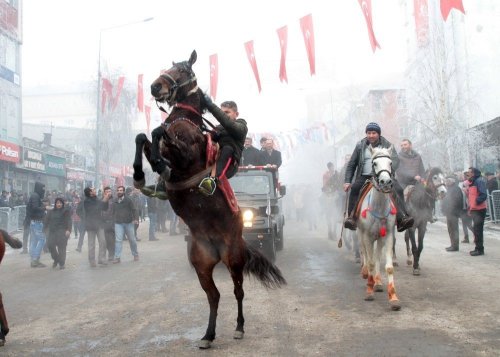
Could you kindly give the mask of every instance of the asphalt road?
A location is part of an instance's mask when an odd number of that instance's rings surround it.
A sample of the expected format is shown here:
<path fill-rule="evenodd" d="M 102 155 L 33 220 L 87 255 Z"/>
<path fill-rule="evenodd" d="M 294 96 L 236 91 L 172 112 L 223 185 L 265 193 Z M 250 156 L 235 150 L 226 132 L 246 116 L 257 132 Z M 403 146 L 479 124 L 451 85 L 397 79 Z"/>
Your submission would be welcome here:
<path fill-rule="evenodd" d="M 277 263 L 289 284 L 280 290 L 267 290 L 253 279 L 245 279 L 244 315 L 246 319 L 244 340 L 232 339 L 236 321 L 236 306 L 231 279 L 223 265 L 216 268 L 215 279 L 221 293 L 216 338 L 210 350 L 200 351 L 196 344 L 203 335 L 208 321 L 208 303 L 194 271 L 188 264 L 183 236 L 158 235 L 161 241 L 147 242 L 147 224 L 141 225 L 139 246 L 140 262 L 133 262 L 128 245 L 124 246 L 121 264 L 100 268 L 89 268 L 86 249 L 81 253 L 75 252 L 76 240 L 72 238 L 69 243 L 66 270 L 29 268 L 29 258 L 9 249 L 0 269 L 0 286 L 11 329 L 6 345 L 0 348 L 0 356 L 189 356 L 194 355 L 231 356 L 500 356 L 500 287 L 497 283 L 500 271 L 500 233 L 491 231 L 486 233 L 485 244 L 486 256 L 472 258 L 467 254 L 473 244 L 462 244 L 458 253 L 448 253 L 443 249 L 450 244 L 445 225 L 438 222 L 429 227 L 421 262 L 421 276 L 413 277 L 411 268 L 405 265 L 404 240 L 398 235 L 397 255 L 400 265 L 395 272 L 396 289 L 402 304 L 401 311 L 391 312 L 385 293 L 377 293 L 375 301 L 364 302 L 365 281 L 359 276 L 360 266 L 355 263 L 352 251 L 337 248 L 337 241 L 327 240 L 325 226 L 315 231 L 308 231 L 306 225 L 288 220 L 285 230 L 285 249 L 278 253 Z M 50 256 L 45 254 L 41 260 L 50 265 Z"/>

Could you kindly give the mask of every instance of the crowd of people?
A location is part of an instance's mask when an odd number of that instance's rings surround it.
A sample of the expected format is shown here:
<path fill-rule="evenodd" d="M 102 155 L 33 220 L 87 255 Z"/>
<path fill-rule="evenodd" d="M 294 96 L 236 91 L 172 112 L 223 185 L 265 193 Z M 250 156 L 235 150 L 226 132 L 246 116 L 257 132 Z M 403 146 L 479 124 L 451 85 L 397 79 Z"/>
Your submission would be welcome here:
<path fill-rule="evenodd" d="M 76 250 L 81 253 L 86 235 L 88 243 L 88 259 L 90 267 L 105 266 L 110 263 L 117 264 L 121 262 L 123 241 L 128 241 L 134 262 L 139 260 L 139 255 L 137 241 L 141 240 L 137 233 L 140 222 L 145 222 L 148 215 L 149 221 L 149 242 L 158 240 L 155 235 L 158 231 L 172 235 L 180 234 L 179 221 L 168 202 L 154 198 L 147 198 L 141 194 L 139 190 L 118 186 L 114 190 L 110 187 L 106 187 L 99 193 L 92 187 L 85 187 L 82 198 L 76 191 L 69 191 L 64 194 L 53 192 L 46 195 L 44 183 L 36 182 L 34 188 L 26 203 L 26 216 L 24 221 L 23 244 L 22 254 L 30 254 L 31 267 L 36 268 L 48 266 L 41 261 L 42 252 L 49 252 L 53 261 L 52 267 L 64 269 L 66 262 L 66 251 L 68 242 L 72 234 L 78 241 Z M 166 228 L 166 220 L 170 220 L 170 229 Z"/>

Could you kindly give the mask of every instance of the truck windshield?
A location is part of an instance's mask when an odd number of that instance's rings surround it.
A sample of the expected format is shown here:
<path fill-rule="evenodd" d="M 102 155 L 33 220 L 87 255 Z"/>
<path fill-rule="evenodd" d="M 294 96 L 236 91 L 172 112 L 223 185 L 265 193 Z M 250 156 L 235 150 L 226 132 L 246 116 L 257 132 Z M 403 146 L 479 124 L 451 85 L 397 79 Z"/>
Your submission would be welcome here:
<path fill-rule="evenodd" d="M 254 175 L 250 176 L 240 175 L 235 175 L 230 181 L 232 187 L 235 192 L 251 194 L 266 194 L 270 193 L 270 177 L 265 175 L 259 176 Z"/>

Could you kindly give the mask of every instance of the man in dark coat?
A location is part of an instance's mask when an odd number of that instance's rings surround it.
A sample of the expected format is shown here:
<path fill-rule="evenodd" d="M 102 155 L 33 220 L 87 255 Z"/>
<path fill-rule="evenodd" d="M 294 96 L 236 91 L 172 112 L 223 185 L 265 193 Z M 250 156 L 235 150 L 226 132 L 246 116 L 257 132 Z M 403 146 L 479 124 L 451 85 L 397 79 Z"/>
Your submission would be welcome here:
<path fill-rule="evenodd" d="M 208 177 L 202 180 L 199 186 L 201 192 L 206 195 L 211 195 L 215 192 L 216 184 L 216 180 L 223 175 L 230 179 L 237 171 L 240 162 L 245 140 L 248 130 L 246 121 L 242 118 L 238 118 L 239 114 L 237 104 L 233 101 L 227 101 L 222 103 L 220 108 L 213 103 L 209 96 L 205 95 L 205 104 L 208 110 L 220 123 L 215 129 L 214 140 L 219 143 L 220 151 L 219 157 L 216 163 L 216 167 L 215 176 Z"/>
<path fill-rule="evenodd" d="M 91 187 L 86 187 L 84 190 L 85 199 L 83 203 L 83 207 L 85 219 L 85 227 L 88 239 L 88 256 L 90 267 L 96 267 L 95 252 L 95 245 L 96 237 L 99 245 L 98 252 L 98 264 L 107 265 L 106 258 L 106 244 L 104 232 L 104 221 L 102 213 L 108 206 L 108 201 L 110 198 L 109 194 L 103 196 L 103 201 L 99 200 L 97 197 L 95 188 Z"/>
<path fill-rule="evenodd" d="M 413 150 L 412 143 L 409 139 L 403 139 L 401 143 L 401 151 L 398 155 L 399 161 L 399 166 L 396 171 L 397 178 L 403 189 L 410 185 L 414 185 L 419 182 L 423 181 L 425 174 L 425 170 L 421 156 L 417 152 Z"/>
<path fill-rule="evenodd" d="M 43 225 L 43 221 L 46 211 L 46 207 L 42 201 L 45 195 L 45 185 L 40 182 L 35 182 L 34 191 L 30 196 L 26 209 L 26 213 L 30 223 L 30 229 L 31 243 L 30 247 L 31 263 L 31 267 L 35 268 L 38 267 L 45 267 L 46 265 L 40 262 L 40 256 L 46 241 L 46 237 L 44 233 Z"/>
<path fill-rule="evenodd" d="M 262 164 L 265 165 L 270 165 L 276 168 L 280 167 L 282 163 L 282 159 L 281 152 L 277 150 L 274 149 L 274 143 L 273 139 L 268 138 L 265 143 L 265 150 L 262 151 L 261 156 Z"/>
<path fill-rule="evenodd" d="M 261 151 L 256 148 L 252 145 L 252 138 L 248 137 L 245 139 L 244 148 L 242 154 L 242 163 L 241 161 L 242 166 L 250 166 L 248 165 L 258 166 L 262 165 L 261 155 Z"/>
<path fill-rule="evenodd" d="M 134 224 L 138 223 L 139 216 L 137 208 L 131 198 L 125 195 L 125 187 L 121 186 L 117 186 L 117 197 L 113 202 L 113 214 L 115 225 L 115 232 L 116 236 L 115 247 L 115 258 L 112 263 L 121 263 L 122 244 L 124 236 L 127 236 L 132 254 L 134 258 L 134 261 L 138 261 L 139 257 L 134 228 Z"/>
<path fill-rule="evenodd" d="M 473 221 L 473 229 L 475 240 L 475 244 L 476 246 L 474 250 L 470 252 L 470 256 L 479 256 L 484 255 L 483 235 L 484 223 L 487 207 L 487 193 L 486 182 L 480 171 L 476 168 L 470 167 L 468 172 L 469 174 L 469 185 L 467 189 L 469 206 L 469 212 Z"/>
<path fill-rule="evenodd" d="M 72 227 L 71 214 L 69 210 L 65 208 L 64 200 L 58 196 L 55 200 L 53 209 L 49 211 L 44 220 L 44 230 L 46 231 L 48 248 L 54 261 L 52 267 L 55 268 L 59 265 L 60 269 L 65 269 L 66 251 L 67 243 L 71 233 Z"/>
<path fill-rule="evenodd" d="M 459 250 L 459 218 L 463 215 L 466 210 L 466 206 L 464 204 L 463 194 L 461 189 L 458 185 L 458 180 L 453 177 L 447 177 L 446 180 L 447 191 L 441 205 L 441 210 L 446 217 L 447 227 L 450 238 L 450 246 L 445 249 L 449 252 L 454 252 Z"/>
<path fill-rule="evenodd" d="M 391 157 L 393 171 L 398 169 L 399 159 L 393 145 L 388 140 L 381 136 L 381 128 L 377 123 L 371 122 L 365 127 L 366 137 L 358 142 L 347 165 L 344 181 L 344 191 L 346 192 L 350 189 L 348 212 L 348 216 L 344 223 L 344 227 L 353 230 L 357 229 L 357 224 L 354 215 L 354 208 L 357 202 L 360 191 L 365 182 L 373 177 L 373 170 L 369 145 L 374 148 L 379 147 L 393 150 Z M 411 227 L 414 222 L 413 218 L 408 215 L 405 205 L 403 195 L 403 190 L 394 177 L 393 179 L 393 196 L 397 210 L 396 218 L 398 231 L 401 232 Z M 351 184 L 354 176 L 355 181 Z"/>

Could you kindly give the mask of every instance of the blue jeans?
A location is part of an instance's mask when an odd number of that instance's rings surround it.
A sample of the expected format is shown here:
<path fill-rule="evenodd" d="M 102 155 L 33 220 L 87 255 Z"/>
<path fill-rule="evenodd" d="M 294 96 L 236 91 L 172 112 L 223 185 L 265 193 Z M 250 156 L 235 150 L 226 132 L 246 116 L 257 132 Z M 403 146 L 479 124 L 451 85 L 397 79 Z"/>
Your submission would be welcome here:
<path fill-rule="evenodd" d="M 30 224 L 30 231 L 31 243 L 30 248 L 31 260 L 35 260 L 39 259 L 43 248 L 45 244 L 46 240 L 45 234 L 43 232 L 43 221 L 34 221 L 32 220 Z"/>
<path fill-rule="evenodd" d="M 155 239 L 155 234 L 157 222 L 157 213 L 150 212 L 148 213 L 149 219 L 149 240 L 151 240 Z"/>
<path fill-rule="evenodd" d="M 129 223 L 115 223 L 115 235 L 116 239 L 115 244 L 115 260 L 121 257 L 123 239 L 125 235 L 127 236 L 132 254 L 134 257 L 138 255 L 136 239 L 135 240 L 134 223 L 133 222 Z"/>

